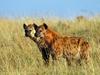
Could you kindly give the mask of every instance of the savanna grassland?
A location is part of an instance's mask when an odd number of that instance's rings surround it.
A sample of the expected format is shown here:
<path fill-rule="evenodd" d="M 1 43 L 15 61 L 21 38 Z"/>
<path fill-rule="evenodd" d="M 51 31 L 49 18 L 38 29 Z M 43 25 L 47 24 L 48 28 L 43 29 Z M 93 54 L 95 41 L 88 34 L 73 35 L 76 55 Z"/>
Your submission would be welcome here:
<path fill-rule="evenodd" d="M 33 18 L 15 19 L 14 20 L 10 19 L 0 18 L 0 75 L 100 75 L 100 17 L 87 18 L 77 17 L 77 18 L 72 20 L 64 19 L 52 18 L 54 19 L 47 18 L 43 19 L 37 18 L 31 19 Z M 88 65 L 84 64 L 80 66 L 81 65 L 77 65 L 73 64 L 72 66 L 67 66 L 66 61 L 65 59 L 61 58 L 61 60 L 56 64 L 52 65 L 52 61 L 50 58 L 50 64 L 47 68 L 47 66 L 44 66 L 42 58 L 38 48 L 37 47 L 37 46 L 33 41 L 28 38 L 25 37 L 23 27 L 23 23 L 28 23 L 26 24 L 32 23 L 34 22 L 38 24 L 43 24 L 41 23 L 46 22 L 49 26 L 49 27 L 58 32 L 62 35 L 65 36 L 77 36 L 84 37 L 91 45 L 92 49 L 91 53 L 91 57 L 90 61 Z"/>

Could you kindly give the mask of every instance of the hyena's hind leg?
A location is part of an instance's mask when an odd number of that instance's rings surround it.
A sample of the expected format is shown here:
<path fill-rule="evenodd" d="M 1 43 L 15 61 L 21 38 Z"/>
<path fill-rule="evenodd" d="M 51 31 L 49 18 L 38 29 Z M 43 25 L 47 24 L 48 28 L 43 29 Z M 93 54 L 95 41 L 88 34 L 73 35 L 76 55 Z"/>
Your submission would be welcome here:
<path fill-rule="evenodd" d="M 81 55 L 81 59 L 84 60 L 84 61 L 87 65 L 89 62 L 90 57 L 89 52 L 85 52 Z"/>
<path fill-rule="evenodd" d="M 87 43 L 89 42 L 84 42 L 81 48 L 81 52 L 80 57 L 83 61 L 84 60 L 85 63 L 88 64 L 90 60 L 91 48 L 89 44 Z"/>
<path fill-rule="evenodd" d="M 82 63 L 88 64 L 88 63 L 90 60 L 89 61 L 90 57 L 89 52 L 88 51 L 80 53 L 80 58 L 76 60 L 76 64 L 78 65 L 82 65 Z"/>

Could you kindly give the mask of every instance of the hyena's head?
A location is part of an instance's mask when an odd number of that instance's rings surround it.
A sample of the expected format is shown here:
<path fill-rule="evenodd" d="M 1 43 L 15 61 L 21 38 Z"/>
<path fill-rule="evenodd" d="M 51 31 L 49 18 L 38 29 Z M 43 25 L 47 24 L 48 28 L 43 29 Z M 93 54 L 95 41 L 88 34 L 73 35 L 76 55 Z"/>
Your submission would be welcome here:
<path fill-rule="evenodd" d="M 34 26 L 36 33 L 35 31 L 35 36 L 38 37 L 43 38 L 48 28 L 47 24 L 43 23 L 42 25 L 38 26 Z"/>
<path fill-rule="evenodd" d="M 33 28 L 36 28 L 37 25 L 35 24 L 28 24 L 30 25 L 23 24 L 23 27 L 25 32 L 25 36 L 28 37 L 32 37 L 30 38 L 34 37 L 35 33 L 35 29 Z"/>

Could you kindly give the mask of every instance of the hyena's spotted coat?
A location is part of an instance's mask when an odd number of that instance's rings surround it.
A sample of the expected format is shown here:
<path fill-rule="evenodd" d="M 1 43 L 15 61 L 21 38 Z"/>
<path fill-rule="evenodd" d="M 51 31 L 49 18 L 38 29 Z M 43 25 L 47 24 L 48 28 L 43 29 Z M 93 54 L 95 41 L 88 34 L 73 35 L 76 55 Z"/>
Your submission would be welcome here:
<path fill-rule="evenodd" d="M 42 40 L 43 38 L 46 44 L 51 49 L 49 49 L 53 60 L 55 60 L 62 56 L 67 59 L 69 66 L 71 63 L 72 59 L 74 59 L 78 60 L 78 61 L 83 59 L 86 60 L 87 63 L 89 56 L 89 51 L 90 47 L 89 43 L 82 38 L 80 37 L 64 37 L 60 36 L 57 32 L 53 32 L 55 31 L 49 29 L 47 25 L 44 23 L 42 24 L 44 25 L 36 26 L 35 27 L 36 32 L 35 35 L 36 37 L 40 37 Z"/>

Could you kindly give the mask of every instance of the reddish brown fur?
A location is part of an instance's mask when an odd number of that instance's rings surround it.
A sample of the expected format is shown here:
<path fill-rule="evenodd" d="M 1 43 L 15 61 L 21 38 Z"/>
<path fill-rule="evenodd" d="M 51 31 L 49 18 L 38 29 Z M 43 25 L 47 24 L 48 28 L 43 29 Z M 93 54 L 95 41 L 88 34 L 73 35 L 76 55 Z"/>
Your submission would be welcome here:
<path fill-rule="evenodd" d="M 39 34 L 41 33 L 38 33 L 38 30 L 42 28 L 42 32 L 41 32 L 44 36 L 41 38 L 43 38 L 45 42 L 48 46 L 50 49 L 51 55 L 53 59 L 54 60 L 55 60 L 62 56 L 68 61 L 68 64 L 71 64 L 71 60 L 74 59 L 78 60 L 85 59 L 86 61 L 86 63 L 89 57 L 89 50 L 90 46 L 89 43 L 82 38 L 80 37 L 65 37 L 61 36 L 56 32 L 52 30 L 51 31 L 48 27 L 47 29 L 43 28 L 44 25 L 42 25 L 38 27 L 40 28 L 36 30 L 37 31 L 35 32 L 40 35 L 39 37 L 41 37 L 41 35 Z"/>

